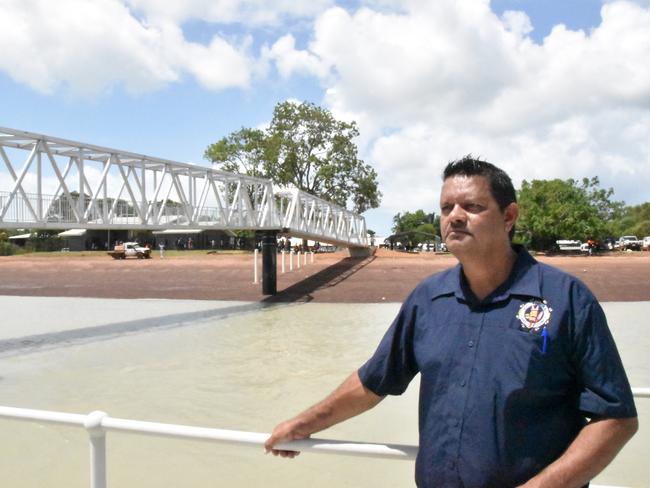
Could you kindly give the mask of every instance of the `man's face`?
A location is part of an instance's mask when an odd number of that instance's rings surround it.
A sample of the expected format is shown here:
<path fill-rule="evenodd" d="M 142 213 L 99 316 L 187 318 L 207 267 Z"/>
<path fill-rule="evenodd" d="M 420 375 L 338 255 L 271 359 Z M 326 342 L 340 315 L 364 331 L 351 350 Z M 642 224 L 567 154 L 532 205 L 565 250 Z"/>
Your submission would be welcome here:
<path fill-rule="evenodd" d="M 468 177 L 464 176 L 453 176 L 444 181 L 441 193 L 441 232 L 443 240 L 451 252 L 459 258 L 467 255 L 480 256 L 486 256 L 505 245 L 509 246 L 508 234 L 517 219 L 517 205 L 513 203 L 502 211 L 491 193 L 489 184 L 486 178 L 479 176 Z"/>

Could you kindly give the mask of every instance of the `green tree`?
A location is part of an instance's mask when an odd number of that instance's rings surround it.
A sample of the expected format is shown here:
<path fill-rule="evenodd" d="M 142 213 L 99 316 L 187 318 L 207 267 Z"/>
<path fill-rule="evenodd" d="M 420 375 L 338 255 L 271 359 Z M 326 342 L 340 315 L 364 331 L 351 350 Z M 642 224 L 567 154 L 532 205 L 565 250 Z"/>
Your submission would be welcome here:
<path fill-rule="evenodd" d="M 299 189 L 342 206 L 350 206 L 357 212 L 378 207 L 381 198 L 375 170 L 358 157 L 358 152 L 354 140 L 359 134 L 356 123 L 336 120 L 329 111 L 308 102 L 300 103 L 284 102 L 276 105 L 269 128 L 265 130 L 243 128 L 207 147 L 203 156 L 223 169 L 271 179 L 280 185 L 292 185 Z"/>
<path fill-rule="evenodd" d="M 205 158 L 219 165 L 225 171 L 245 174 L 256 177 L 266 177 L 266 168 L 270 165 L 270 160 L 267 154 L 267 140 L 266 135 L 262 130 L 246 128 L 241 128 L 213 144 L 209 145 L 204 154 Z"/>
<path fill-rule="evenodd" d="M 555 241 L 561 239 L 571 239 L 586 240 L 590 238 L 601 239 L 610 235 L 613 221 L 619 216 L 623 205 L 622 202 L 610 201 L 614 190 L 600 188 L 598 177 L 584 178 L 580 183 L 572 179 L 564 180 L 559 179 L 523 181 L 518 197 L 520 213 L 517 229 L 520 238 L 528 243 L 531 248 L 539 250 L 549 250 L 555 248 Z"/>
<path fill-rule="evenodd" d="M 622 209 L 619 216 L 614 222 L 612 229 L 612 235 L 616 236 L 629 235 L 635 235 L 640 238 L 650 235 L 650 201 L 636 206 L 628 206 Z"/>
<path fill-rule="evenodd" d="M 393 218 L 393 223 L 392 232 L 397 233 L 416 230 L 424 224 L 429 224 L 434 225 L 436 220 L 434 213 L 427 214 L 424 210 L 420 209 L 414 212 L 397 213 Z"/>
<path fill-rule="evenodd" d="M 433 236 L 439 235 L 439 220 L 434 213 L 427 214 L 424 210 L 420 209 L 414 212 L 397 213 L 393 218 L 393 222 L 392 233 L 399 235 L 399 240 L 410 248 L 414 247 L 421 243 L 429 242 L 433 242 Z"/>

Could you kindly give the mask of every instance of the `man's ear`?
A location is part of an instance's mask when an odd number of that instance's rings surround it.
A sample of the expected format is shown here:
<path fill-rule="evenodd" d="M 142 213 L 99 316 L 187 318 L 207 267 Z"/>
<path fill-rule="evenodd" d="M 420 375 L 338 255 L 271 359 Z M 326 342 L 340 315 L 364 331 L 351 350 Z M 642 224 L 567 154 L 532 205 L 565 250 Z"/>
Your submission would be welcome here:
<path fill-rule="evenodd" d="M 519 209 L 517 203 L 513 202 L 507 206 L 504 210 L 504 221 L 507 232 L 511 232 L 510 231 L 516 223 L 519 215 Z"/>

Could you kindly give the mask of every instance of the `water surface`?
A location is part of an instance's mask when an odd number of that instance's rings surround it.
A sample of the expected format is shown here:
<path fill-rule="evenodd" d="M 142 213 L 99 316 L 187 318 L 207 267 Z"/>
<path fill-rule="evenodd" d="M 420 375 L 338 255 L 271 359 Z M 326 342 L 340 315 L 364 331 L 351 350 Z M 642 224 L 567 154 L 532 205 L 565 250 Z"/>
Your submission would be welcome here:
<path fill-rule="evenodd" d="M 100 409 L 116 417 L 267 433 L 277 423 L 322 398 L 370 355 L 398 309 L 399 304 L 300 304 L 261 308 L 256 304 L 204 302 L 143 301 L 93 300 L 70 313 L 67 321 L 60 318 L 71 310 L 70 299 L 31 299 L 30 306 L 40 310 L 58 306 L 56 334 L 48 336 L 36 348 L 13 346 L 0 357 L 0 404 L 79 413 Z M 413 462 L 355 458 L 304 453 L 293 461 L 263 455 L 261 449 L 113 433 L 108 433 L 108 482 L 111 487 L 248 487 L 252 486 L 315 487 L 384 487 L 413 486 Z M 3 487 L 88 487 L 88 453 L 86 435 L 82 429 L 0 420 L 0 470 Z M 417 444 L 417 380 L 402 397 L 387 399 L 372 411 L 317 435 L 323 437 L 375 442 Z M 634 386 L 650 386 L 650 340 L 645 329 L 648 304 L 613 303 L 604 305 Z M 602 484 L 636 487 L 647 486 L 650 470 L 646 460 L 650 436 L 649 420 L 643 422 L 641 432 L 597 481 Z M 46 325 L 19 328 L 20 316 L 12 316 L 7 306 L 2 328 L 12 333 L 0 333 L 2 339 L 48 333 Z M 127 333 L 115 325 L 131 322 L 125 310 L 135 307 L 139 310 L 132 320 L 156 319 L 137 323 L 134 332 Z M 84 324 L 84 314 L 92 315 L 97 334 L 74 335 Z M 641 418 L 650 419 L 650 399 L 637 400 Z M 22 310 L 26 317 L 35 312 Z"/>

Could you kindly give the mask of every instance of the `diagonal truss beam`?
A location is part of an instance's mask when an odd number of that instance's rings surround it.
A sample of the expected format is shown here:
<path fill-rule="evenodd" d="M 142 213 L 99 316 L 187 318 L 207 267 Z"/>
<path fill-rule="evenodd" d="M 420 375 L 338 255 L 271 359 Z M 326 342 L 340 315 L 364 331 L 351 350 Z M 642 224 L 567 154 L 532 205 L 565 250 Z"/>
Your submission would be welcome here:
<path fill-rule="evenodd" d="M 231 173 L 210 168 L 38 134 L 0 127 L 0 227 L 21 228 L 57 228 L 182 229 L 275 230 L 316 240 L 350 246 L 367 246 L 365 221 L 362 217 L 334 204 L 295 189 L 275 188 L 270 180 Z M 49 165 L 41 166 L 42 156 L 48 159 Z"/>

